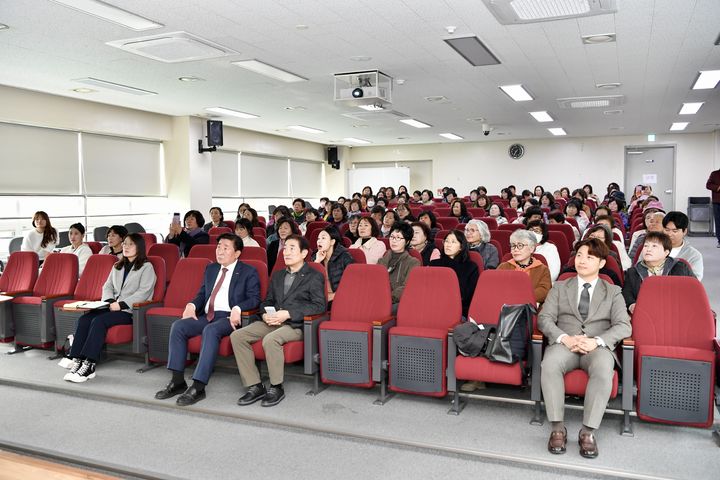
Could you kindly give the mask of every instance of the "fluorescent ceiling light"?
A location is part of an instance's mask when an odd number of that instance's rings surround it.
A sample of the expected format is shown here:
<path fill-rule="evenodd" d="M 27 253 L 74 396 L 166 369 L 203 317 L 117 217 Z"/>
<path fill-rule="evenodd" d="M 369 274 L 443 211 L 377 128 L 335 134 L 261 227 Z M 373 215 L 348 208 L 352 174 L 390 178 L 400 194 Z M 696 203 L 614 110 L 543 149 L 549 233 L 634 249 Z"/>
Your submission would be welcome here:
<path fill-rule="evenodd" d="M 697 80 L 691 89 L 713 89 L 717 85 L 720 80 L 720 70 L 713 70 L 709 71 L 700 71 Z"/>
<path fill-rule="evenodd" d="M 52 0 L 52 1 L 76 10 L 120 25 L 137 31 L 141 31 L 160 28 L 164 26 L 163 25 L 117 7 L 108 4 L 98 0 Z"/>
<path fill-rule="evenodd" d="M 10 29 L 9 28 L 9 26 L 5 24 L 0 24 L 0 30 Z"/>
<path fill-rule="evenodd" d="M 685 115 L 696 114 L 704 103 L 705 102 L 696 102 L 692 103 L 683 103 L 683 107 L 681 109 L 679 113 L 681 115 Z"/>
<path fill-rule="evenodd" d="M 671 124 L 670 131 L 681 131 L 685 129 L 689 123 L 690 122 L 676 122 Z"/>
<path fill-rule="evenodd" d="M 567 135 L 563 128 L 558 127 L 556 128 L 548 128 L 548 130 L 552 135 L 557 136 L 562 136 Z"/>
<path fill-rule="evenodd" d="M 210 107 L 204 109 L 207 111 L 224 115 L 236 117 L 246 119 L 250 119 L 259 118 L 259 116 L 222 107 Z"/>
<path fill-rule="evenodd" d="M 153 92 L 121 84 L 111 82 L 90 77 L 85 78 L 73 79 L 73 81 L 98 87 L 136 95 L 157 95 L 157 92 Z"/>
<path fill-rule="evenodd" d="M 251 60 L 247 60 L 231 62 L 234 65 L 252 71 L 256 73 L 289 83 L 307 81 L 307 79 L 268 64 L 253 59 Z"/>
<path fill-rule="evenodd" d="M 372 143 L 372 142 L 365 140 L 352 137 L 348 137 L 344 138 L 344 141 L 352 143 L 361 144 L 368 144 Z"/>
<path fill-rule="evenodd" d="M 292 126 L 288 126 L 288 128 L 293 130 L 314 134 L 326 133 L 325 131 L 304 126 L 300 125 L 290 125 Z"/>
<path fill-rule="evenodd" d="M 518 84 L 516 85 L 505 85 L 499 87 L 503 92 L 509 96 L 515 101 L 528 101 L 533 100 L 533 97 L 524 89 L 522 85 Z"/>
<path fill-rule="evenodd" d="M 641 155 L 645 153 L 642 151 L 627 151 L 626 153 L 629 155 Z"/>
<path fill-rule="evenodd" d="M 451 133 L 440 133 L 439 135 L 445 138 L 452 140 L 462 140 L 464 137 Z"/>
<path fill-rule="evenodd" d="M 364 109 L 364 110 L 373 112 L 377 111 L 381 111 L 385 109 L 381 104 L 370 104 L 366 105 L 359 105 L 358 108 Z"/>
<path fill-rule="evenodd" d="M 555 120 L 546 112 L 548 111 L 537 111 L 535 112 L 529 112 L 531 116 L 532 116 L 539 122 L 551 122 Z"/>
<path fill-rule="evenodd" d="M 417 128 L 431 128 L 431 125 L 418 121 L 414 119 L 403 119 L 399 121 L 407 125 Z"/>
<path fill-rule="evenodd" d="M 586 35 L 581 37 L 584 44 L 597 44 L 615 42 L 616 40 L 616 33 L 608 33 L 606 34 L 602 34 Z"/>

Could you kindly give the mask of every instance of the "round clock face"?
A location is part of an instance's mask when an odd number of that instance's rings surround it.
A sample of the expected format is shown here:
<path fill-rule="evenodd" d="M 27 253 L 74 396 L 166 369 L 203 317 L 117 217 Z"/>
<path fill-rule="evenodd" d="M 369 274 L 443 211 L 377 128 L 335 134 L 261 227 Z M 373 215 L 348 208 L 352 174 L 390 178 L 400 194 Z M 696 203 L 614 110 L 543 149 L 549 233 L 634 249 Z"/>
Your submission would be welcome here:
<path fill-rule="evenodd" d="M 509 147 L 508 152 L 510 157 L 514 159 L 518 159 L 522 157 L 524 153 L 524 146 L 520 144 L 514 144 Z"/>

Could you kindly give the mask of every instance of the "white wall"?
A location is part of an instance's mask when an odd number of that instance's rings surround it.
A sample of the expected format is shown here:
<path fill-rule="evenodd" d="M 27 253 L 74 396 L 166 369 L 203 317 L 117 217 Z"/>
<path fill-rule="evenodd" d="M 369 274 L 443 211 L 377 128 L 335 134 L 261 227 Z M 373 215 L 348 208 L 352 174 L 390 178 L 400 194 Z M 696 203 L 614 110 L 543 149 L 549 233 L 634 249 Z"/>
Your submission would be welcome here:
<path fill-rule="evenodd" d="M 705 183 L 709 174 L 720 161 L 717 157 L 720 143 L 717 133 L 658 135 L 655 143 L 648 143 L 645 136 L 595 137 L 517 141 L 525 146 L 525 154 L 520 160 L 512 160 L 507 153 L 507 148 L 516 141 L 497 141 L 454 144 L 405 145 L 374 147 L 356 147 L 351 150 L 351 162 L 376 162 L 422 160 L 432 159 L 433 165 L 433 191 L 445 185 L 454 187 L 462 195 L 479 185 L 485 185 L 491 193 L 497 193 L 502 188 L 512 183 L 520 189 L 533 187 L 538 183 L 551 191 L 565 185 L 573 189 L 589 183 L 594 186 L 596 193 L 601 194 L 609 182 L 616 181 L 622 186 L 624 175 L 624 146 L 629 145 L 676 145 L 676 209 L 686 211 L 687 196 L 706 196 Z"/>

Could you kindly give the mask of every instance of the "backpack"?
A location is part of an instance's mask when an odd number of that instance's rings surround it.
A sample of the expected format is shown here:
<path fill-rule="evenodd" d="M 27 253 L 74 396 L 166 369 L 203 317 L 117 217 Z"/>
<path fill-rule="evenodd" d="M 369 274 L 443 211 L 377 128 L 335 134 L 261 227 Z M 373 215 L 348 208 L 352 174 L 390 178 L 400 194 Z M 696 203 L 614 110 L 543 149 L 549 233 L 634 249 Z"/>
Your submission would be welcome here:
<path fill-rule="evenodd" d="M 487 347 L 484 354 L 490 361 L 509 364 L 515 363 L 527 357 L 528 346 L 532 333 L 532 317 L 537 311 L 534 306 L 527 304 L 503 305 L 499 317 L 498 323 L 490 334 Z"/>

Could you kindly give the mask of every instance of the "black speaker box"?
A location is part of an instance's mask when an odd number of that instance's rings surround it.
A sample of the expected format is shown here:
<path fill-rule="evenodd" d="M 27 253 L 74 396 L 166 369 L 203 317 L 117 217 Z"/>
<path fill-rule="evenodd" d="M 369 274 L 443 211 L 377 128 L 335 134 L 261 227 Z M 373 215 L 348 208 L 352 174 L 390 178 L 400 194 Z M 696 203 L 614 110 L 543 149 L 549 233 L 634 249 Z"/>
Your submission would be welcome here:
<path fill-rule="evenodd" d="M 338 155 L 338 148 L 335 146 L 329 146 L 327 149 L 327 163 L 332 166 L 339 163 Z"/>
<path fill-rule="evenodd" d="M 221 121 L 209 120 L 207 122 L 207 132 L 208 146 L 223 146 L 223 125 Z"/>

